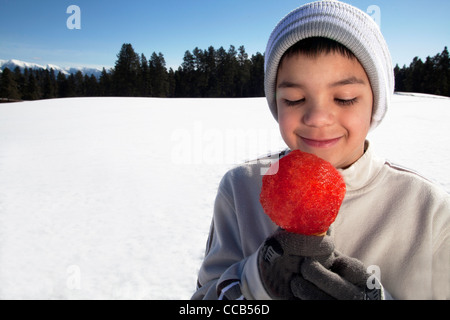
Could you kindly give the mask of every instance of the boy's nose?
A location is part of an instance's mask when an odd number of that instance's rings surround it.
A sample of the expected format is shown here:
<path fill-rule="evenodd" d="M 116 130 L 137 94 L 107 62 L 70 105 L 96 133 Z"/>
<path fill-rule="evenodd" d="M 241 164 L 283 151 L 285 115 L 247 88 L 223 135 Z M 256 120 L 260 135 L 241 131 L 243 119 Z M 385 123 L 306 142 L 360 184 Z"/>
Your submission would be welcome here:
<path fill-rule="evenodd" d="M 326 107 L 328 106 L 324 103 L 311 102 L 307 107 L 302 119 L 304 124 L 308 126 L 315 127 L 322 127 L 331 125 L 334 121 L 334 115 L 330 107 Z"/>

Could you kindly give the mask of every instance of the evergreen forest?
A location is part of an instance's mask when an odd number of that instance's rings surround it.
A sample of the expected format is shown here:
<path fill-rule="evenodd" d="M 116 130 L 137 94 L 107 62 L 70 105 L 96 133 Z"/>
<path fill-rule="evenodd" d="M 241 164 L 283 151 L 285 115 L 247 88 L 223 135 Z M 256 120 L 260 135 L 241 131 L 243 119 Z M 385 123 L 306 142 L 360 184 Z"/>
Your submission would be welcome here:
<path fill-rule="evenodd" d="M 0 75 L 0 100 L 11 101 L 75 97 L 113 96 L 130 97 L 206 97 L 217 98 L 264 97 L 264 54 L 258 53 L 248 56 L 243 45 L 236 49 L 232 44 L 226 51 L 223 47 L 216 49 L 212 46 L 204 50 L 197 48 L 185 52 L 182 63 L 177 70 L 167 69 L 163 53 L 153 52 L 148 59 L 145 55 L 136 52 L 131 44 L 125 43 L 121 48 L 114 67 L 109 70 L 103 69 L 99 77 L 84 75 L 80 72 L 68 75 L 52 70 L 41 69 L 35 70 L 30 68 L 22 70 L 17 67 L 13 70 L 5 68 Z M 396 65 L 394 71 L 396 79 L 396 91 L 426 93 L 446 96 L 450 96 L 450 59 L 447 47 L 442 51 L 433 57 L 427 57 L 425 62 L 416 56 L 408 67 Z"/>

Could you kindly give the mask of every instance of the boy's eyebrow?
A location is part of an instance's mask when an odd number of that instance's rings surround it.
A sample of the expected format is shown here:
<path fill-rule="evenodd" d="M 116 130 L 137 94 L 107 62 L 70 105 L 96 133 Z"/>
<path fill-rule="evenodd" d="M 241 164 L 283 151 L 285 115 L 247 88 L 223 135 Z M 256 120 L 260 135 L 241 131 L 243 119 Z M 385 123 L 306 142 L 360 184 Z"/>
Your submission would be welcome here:
<path fill-rule="evenodd" d="M 338 81 L 329 85 L 329 87 L 334 87 L 348 85 L 356 84 L 360 84 L 364 85 L 367 83 L 362 79 L 358 78 L 354 76 L 351 76 L 351 77 Z"/>
<path fill-rule="evenodd" d="M 360 84 L 364 85 L 367 83 L 362 79 L 358 78 L 354 76 L 351 76 L 351 77 L 340 80 L 336 82 L 330 84 L 329 87 L 336 87 L 340 86 L 356 84 Z M 282 81 L 277 87 L 278 89 L 285 88 L 303 88 L 302 84 L 289 81 Z"/>
<path fill-rule="evenodd" d="M 284 81 L 280 83 L 277 87 L 278 88 L 302 88 L 303 86 L 303 85 L 296 83 L 288 81 Z"/>

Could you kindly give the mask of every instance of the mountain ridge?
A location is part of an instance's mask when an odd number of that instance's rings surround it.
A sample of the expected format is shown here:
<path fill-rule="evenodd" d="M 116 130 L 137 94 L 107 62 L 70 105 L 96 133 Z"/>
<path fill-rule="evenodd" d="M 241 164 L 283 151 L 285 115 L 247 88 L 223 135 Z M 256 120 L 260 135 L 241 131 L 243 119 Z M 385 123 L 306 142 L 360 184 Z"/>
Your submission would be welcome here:
<path fill-rule="evenodd" d="M 3 59 L 0 59 L 0 74 L 6 67 L 12 71 L 17 67 L 23 72 L 25 68 L 26 69 L 30 68 L 34 70 L 49 70 L 53 69 L 56 74 L 60 72 L 67 76 L 71 74 L 76 74 L 79 70 L 83 75 L 87 75 L 89 76 L 93 75 L 97 78 L 99 78 L 101 74 L 103 69 L 98 68 L 86 67 L 65 67 L 65 68 L 52 64 L 40 65 L 40 64 L 23 61 L 16 59 L 11 59 L 7 60 Z"/>

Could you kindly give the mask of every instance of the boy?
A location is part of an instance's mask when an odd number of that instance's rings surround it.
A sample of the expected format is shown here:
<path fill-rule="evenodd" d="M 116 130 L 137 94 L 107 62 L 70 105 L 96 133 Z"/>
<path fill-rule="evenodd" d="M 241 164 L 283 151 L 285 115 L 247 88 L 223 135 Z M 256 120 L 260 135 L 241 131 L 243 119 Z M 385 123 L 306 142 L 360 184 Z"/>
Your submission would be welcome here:
<path fill-rule="evenodd" d="M 198 287 L 193 299 L 450 299 L 450 199 L 447 193 L 411 171 L 396 166 L 373 155 L 366 137 L 383 119 L 394 90 L 394 82 L 391 57 L 378 27 L 370 17 L 358 9 L 339 1 L 319 1 L 302 6 L 285 17 L 275 28 L 269 40 L 265 55 L 265 90 L 270 110 L 279 124 L 281 134 L 289 149 L 277 156 L 281 157 L 296 149 L 315 154 L 329 162 L 341 172 L 346 184 L 347 192 L 335 222 L 325 236 L 305 236 L 289 233 L 277 227 L 263 211 L 259 201 L 263 168 L 270 164 L 275 156 L 242 165 L 228 172 L 221 182 L 215 204 L 213 218 L 204 261 L 199 273 Z"/>

